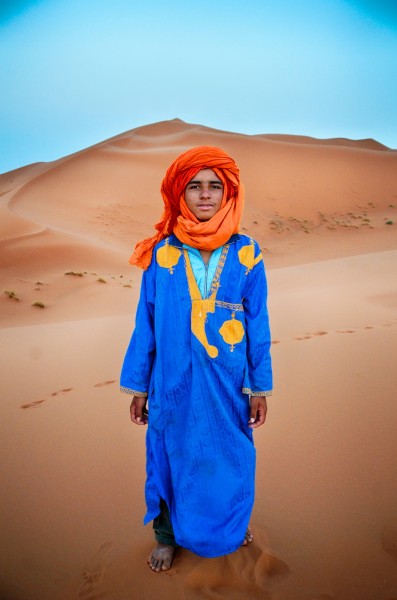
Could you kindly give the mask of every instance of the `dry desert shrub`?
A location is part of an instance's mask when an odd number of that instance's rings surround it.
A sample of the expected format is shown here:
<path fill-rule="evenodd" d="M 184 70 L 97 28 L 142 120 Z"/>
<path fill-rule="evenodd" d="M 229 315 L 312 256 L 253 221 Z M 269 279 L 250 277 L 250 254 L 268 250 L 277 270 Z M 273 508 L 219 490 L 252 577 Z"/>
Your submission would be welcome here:
<path fill-rule="evenodd" d="M 43 302 L 37 301 L 33 303 L 32 306 L 35 307 L 42 309 L 46 308 L 45 307 L 45 304 Z"/>
<path fill-rule="evenodd" d="M 20 300 L 18 296 L 16 295 L 14 291 L 5 290 L 4 292 L 9 298 L 13 300 L 18 301 Z"/>

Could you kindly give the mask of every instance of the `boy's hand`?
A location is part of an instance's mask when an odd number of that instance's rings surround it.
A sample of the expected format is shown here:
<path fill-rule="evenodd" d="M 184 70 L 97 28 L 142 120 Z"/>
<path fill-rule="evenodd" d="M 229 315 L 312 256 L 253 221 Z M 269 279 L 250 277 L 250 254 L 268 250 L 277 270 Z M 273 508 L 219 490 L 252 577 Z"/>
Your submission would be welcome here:
<path fill-rule="evenodd" d="M 131 419 L 135 424 L 140 425 L 146 425 L 148 420 L 148 413 L 146 403 L 148 398 L 144 397 L 133 396 L 130 407 L 130 413 Z"/>
<path fill-rule="evenodd" d="M 254 428 L 258 427 L 264 424 L 266 418 L 267 410 L 267 402 L 265 396 L 257 397 L 253 396 L 250 400 L 250 414 L 249 427 Z"/>

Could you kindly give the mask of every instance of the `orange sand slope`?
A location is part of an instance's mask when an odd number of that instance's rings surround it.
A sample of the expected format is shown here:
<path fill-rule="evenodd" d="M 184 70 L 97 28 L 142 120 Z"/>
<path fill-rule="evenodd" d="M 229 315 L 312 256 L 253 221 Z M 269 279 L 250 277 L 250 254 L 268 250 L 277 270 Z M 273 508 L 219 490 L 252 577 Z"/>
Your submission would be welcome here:
<path fill-rule="evenodd" d="M 0 592 L 1 600 L 163 599 L 397 600 L 397 460 L 395 426 L 397 420 L 395 351 L 397 340 L 397 153 L 373 141 L 321 140 L 273 135 L 247 136 L 215 130 L 174 120 L 133 130 L 54 163 L 33 165 L 0 176 L 1 347 L 3 351 L 1 386 L 2 486 Z M 266 425 L 257 432 L 257 497 L 252 519 L 254 543 L 225 558 L 205 560 L 181 550 L 168 574 L 153 574 L 144 563 L 153 541 L 150 527 L 143 528 L 144 428 L 133 427 L 128 418 L 128 398 L 120 398 L 117 383 L 121 362 L 132 329 L 141 272 L 128 266 L 128 256 L 136 240 L 149 234 L 162 209 L 158 188 L 165 169 L 177 154 L 197 144 L 219 145 L 237 157 L 246 186 L 246 209 L 242 227 L 262 244 L 268 269 L 275 378 L 275 388 Z"/>

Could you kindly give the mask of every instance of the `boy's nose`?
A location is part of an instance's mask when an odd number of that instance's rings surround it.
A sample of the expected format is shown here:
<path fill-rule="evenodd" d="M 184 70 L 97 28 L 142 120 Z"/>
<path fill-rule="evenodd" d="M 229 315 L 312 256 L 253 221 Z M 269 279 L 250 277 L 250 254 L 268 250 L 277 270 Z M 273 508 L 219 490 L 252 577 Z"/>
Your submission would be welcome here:
<path fill-rule="evenodd" d="M 203 188 L 201 191 L 201 197 L 204 198 L 209 198 L 210 196 L 210 192 L 209 188 Z"/>

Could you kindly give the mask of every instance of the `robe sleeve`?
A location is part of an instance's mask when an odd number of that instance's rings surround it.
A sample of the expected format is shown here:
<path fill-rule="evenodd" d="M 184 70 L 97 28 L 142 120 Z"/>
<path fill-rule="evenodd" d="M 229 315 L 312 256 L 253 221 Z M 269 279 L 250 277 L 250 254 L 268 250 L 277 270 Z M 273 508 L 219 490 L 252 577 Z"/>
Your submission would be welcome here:
<path fill-rule="evenodd" d="M 247 282 L 243 301 L 247 341 L 247 360 L 248 380 L 243 392 L 255 396 L 270 396 L 272 392 L 272 369 L 270 352 L 271 338 L 267 305 L 267 283 L 263 259 L 260 259 L 247 275 Z M 255 256 L 260 256 L 260 250 L 255 241 Z"/>
<path fill-rule="evenodd" d="M 136 313 L 135 326 L 123 363 L 120 379 L 120 390 L 125 393 L 132 395 L 144 397 L 148 395 L 150 381 L 155 354 L 154 309 L 154 299 L 155 295 L 154 274 L 155 266 L 154 268 L 153 260 L 151 265 L 143 274 L 140 293 L 140 297 Z"/>

